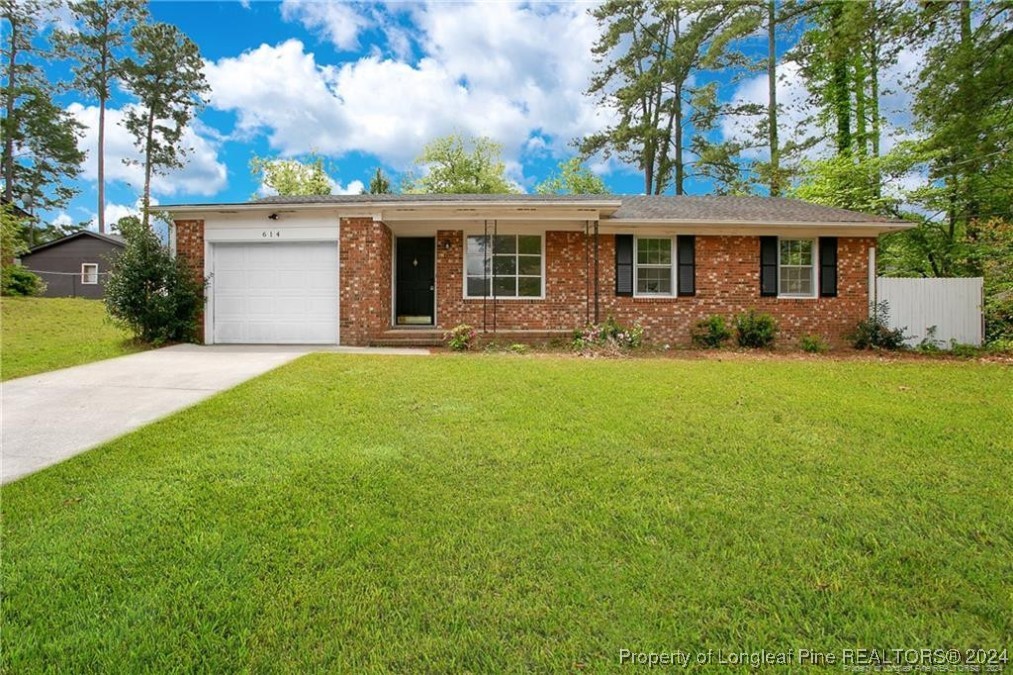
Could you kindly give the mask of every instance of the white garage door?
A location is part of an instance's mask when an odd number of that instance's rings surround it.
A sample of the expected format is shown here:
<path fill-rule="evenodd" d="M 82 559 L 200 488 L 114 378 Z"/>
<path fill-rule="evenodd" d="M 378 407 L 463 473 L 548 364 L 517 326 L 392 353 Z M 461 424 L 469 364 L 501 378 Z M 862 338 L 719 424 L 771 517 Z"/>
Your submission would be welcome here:
<path fill-rule="evenodd" d="M 338 337 L 338 252 L 336 242 L 306 243 L 213 244 L 213 320 L 214 342 L 241 344 L 334 344 Z"/>

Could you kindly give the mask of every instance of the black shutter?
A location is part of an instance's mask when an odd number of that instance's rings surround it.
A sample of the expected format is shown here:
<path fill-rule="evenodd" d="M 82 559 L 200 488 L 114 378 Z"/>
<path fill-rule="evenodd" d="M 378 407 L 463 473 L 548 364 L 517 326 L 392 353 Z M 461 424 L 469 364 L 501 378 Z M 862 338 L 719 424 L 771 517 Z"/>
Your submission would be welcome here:
<path fill-rule="evenodd" d="M 838 241 L 836 237 L 820 237 L 819 242 L 819 264 L 820 268 L 819 285 L 821 297 L 837 297 L 838 257 Z"/>
<path fill-rule="evenodd" d="M 774 236 L 762 236 L 760 240 L 760 296 L 776 296 L 778 292 L 778 238 Z"/>
<path fill-rule="evenodd" d="M 616 258 L 615 262 L 616 282 L 616 296 L 633 296 L 633 250 L 634 240 L 633 235 L 615 235 Z"/>
<path fill-rule="evenodd" d="M 695 296 L 695 236 L 680 236 L 676 239 L 677 249 L 677 280 L 678 296 Z"/>

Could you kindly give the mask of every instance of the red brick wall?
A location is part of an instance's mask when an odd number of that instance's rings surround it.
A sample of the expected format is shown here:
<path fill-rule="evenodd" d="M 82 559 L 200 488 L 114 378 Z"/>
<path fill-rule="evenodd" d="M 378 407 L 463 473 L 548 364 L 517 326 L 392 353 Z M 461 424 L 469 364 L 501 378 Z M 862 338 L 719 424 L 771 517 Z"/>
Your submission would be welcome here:
<path fill-rule="evenodd" d="M 369 218 L 342 218 L 340 225 L 340 342 L 347 345 L 365 345 L 373 337 L 390 328 L 391 321 L 392 273 L 392 236 L 388 227 Z"/>
<path fill-rule="evenodd" d="M 791 342 L 808 333 L 820 335 L 837 344 L 868 313 L 868 249 L 875 246 L 875 238 L 839 238 L 838 298 L 784 299 L 759 296 L 759 239 L 755 237 L 697 236 L 696 297 L 658 298 L 619 297 L 615 296 L 614 235 L 602 235 L 599 249 L 600 298 L 600 320 L 612 314 L 622 323 L 641 322 L 648 340 L 678 344 L 688 343 L 692 324 L 714 313 L 730 317 L 752 308 L 771 313 L 779 320 L 781 342 Z M 585 246 L 582 232 L 546 232 L 546 287 L 544 300 L 499 300 L 496 305 L 496 327 L 500 330 L 536 330 L 569 329 L 582 325 L 588 312 L 593 316 L 593 287 L 589 298 L 585 268 Z M 466 322 L 480 329 L 483 325 L 483 300 L 463 300 L 463 232 L 446 230 L 438 232 L 437 283 L 437 321 L 442 329 Z M 491 330 L 493 323 L 491 301 L 486 307 L 485 326 Z M 450 248 L 445 250 L 444 243 L 450 241 Z"/>
<path fill-rule="evenodd" d="M 178 256 L 187 260 L 192 268 L 196 278 L 203 280 L 205 267 L 205 257 L 204 220 L 175 220 L 176 236 L 176 252 Z M 204 342 L 204 312 L 201 312 L 198 318 L 196 337 L 198 342 Z"/>

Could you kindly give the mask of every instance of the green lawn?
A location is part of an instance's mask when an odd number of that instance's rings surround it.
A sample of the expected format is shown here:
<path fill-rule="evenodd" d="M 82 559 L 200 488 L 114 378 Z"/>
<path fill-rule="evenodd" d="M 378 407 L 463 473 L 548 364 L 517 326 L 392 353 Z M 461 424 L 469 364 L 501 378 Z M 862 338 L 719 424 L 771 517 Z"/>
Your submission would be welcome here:
<path fill-rule="evenodd" d="M 76 298 L 30 298 L 4 297 L 0 302 L 2 333 L 0 339 L 0 379 L 10 379 L 140 351 L 146 347 L 132 340 L 130 334 L 112 324 L 101 301 Z"/>
<path fill-rule="evenodd" d="M 3 488 L 3 646 L 0 669 L 10 672 L 291 671 L 382 672 L 614 671 L 621 649 L 650 651 L 1009 647 L 1013 626 L 1013 413 L 1013 368 L 975 363 L 750 359 L 714 360 L 606 360 L 505 356 L 371 357 L 315 354 L 96 450 Z"/>

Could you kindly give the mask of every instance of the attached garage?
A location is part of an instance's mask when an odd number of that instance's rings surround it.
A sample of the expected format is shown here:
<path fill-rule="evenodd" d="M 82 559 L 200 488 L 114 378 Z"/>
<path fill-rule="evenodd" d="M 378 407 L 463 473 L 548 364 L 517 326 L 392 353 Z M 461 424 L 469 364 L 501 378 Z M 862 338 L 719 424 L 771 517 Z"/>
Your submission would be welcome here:
<path fill-rule="evenodd" d="M 213 342 L 221 344 L 334 344 L 338 342 L 339 310 L 338 275 L 338 248 L 335 242 L 265 242 L 249 243 L 215 242 L 210 246 L 211 262 L 210 268 L 211 322 Z"/>

